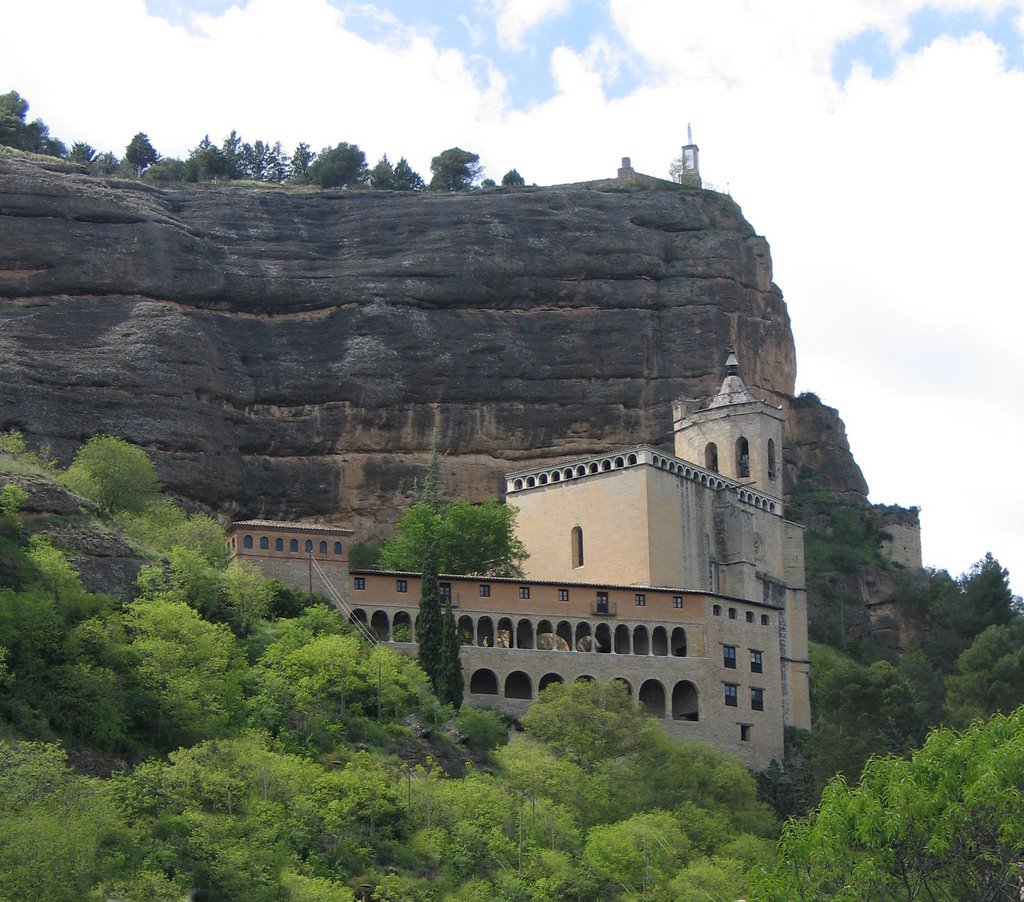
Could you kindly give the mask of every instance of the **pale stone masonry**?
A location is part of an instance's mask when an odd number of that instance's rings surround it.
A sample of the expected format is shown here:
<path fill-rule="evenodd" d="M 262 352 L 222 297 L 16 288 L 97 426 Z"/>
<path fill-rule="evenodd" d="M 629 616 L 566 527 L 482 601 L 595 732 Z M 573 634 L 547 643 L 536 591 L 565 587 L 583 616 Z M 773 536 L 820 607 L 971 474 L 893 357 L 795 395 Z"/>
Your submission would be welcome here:
<path fill-rule="evenodd" d="M 784 727 L 811 728 L 802 527 L 784 519 L 781 468 L 783 415 L 779 408 L 752 395 L 743 382 L 736 357 L 730 353 L 722 388 L 709 402 L 679 401 L 674 406 L 674 454 L 643 445 L 511 473 L 506 477 L 505 498 L 518 508 L 517 531 L 529 554 L 523 580 L 443 575 L 442 594 L 451 599 L 462 643 L 461 656 L 468 699 L 519 715 L 547 684 L 582 679 L 619 679 L 671 733 L 710 743 L 738 754 L 747 765 L 760 769 L 784 754 Z M 338 558 L 339 589 L 352 615 L 380 638 L 415 654 L 415 623 L 420 593 L 419 574 L 348 570 Z M 286 525 L 266 523 L 262 533 L 251 522 L 233 526 L 232 543 L 245 535 L 267 535 L 267 548 L 244 550 L 271 569 L 281 567 L 272 542 L 291 538 Z"/>

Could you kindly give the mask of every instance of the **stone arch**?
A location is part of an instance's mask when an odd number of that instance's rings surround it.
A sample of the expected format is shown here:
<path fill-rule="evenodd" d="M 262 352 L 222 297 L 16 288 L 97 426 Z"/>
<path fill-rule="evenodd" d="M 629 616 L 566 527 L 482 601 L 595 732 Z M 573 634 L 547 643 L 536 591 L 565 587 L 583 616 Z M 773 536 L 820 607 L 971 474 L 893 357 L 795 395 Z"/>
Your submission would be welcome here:
<path fill-rule="evenodd" d="M 392 622 L 392 641 L 399 642 L 410 642 L 414 641 L 412 620 L 408 612 L 404 611 L 399 611 L 394 614 Z"/>
<path fill-rule="evenodd" d="M 601 467 L 602 471 L 610 471 L 612 468 L 612 462 L 609 458 L 602 461 Z"/>
<path fill-rule="evenodd" d="M 373 613 L 370 622 L 370 626 L 380 641 L 385 642 L 390 641 L 390 624 L 387 612 L 382 610 L 378 610 Z"/>
<path fill-rule="evenodd" d="M 710 442 L 705 446 L 704 453 L 704 464 L 705 468 L 714 472 L 718 472 L 719 465 L 718 458 L 718 451 L 717 446 L 714 442 Z"/>
<path fill-rule="evenodd" d="M 538 485 L 546 485 L 548 482 L 548 475 L 543 473 L 538 476 Z"/>
<path fill-rule="evenodd" d="M 495 642 L 496 647 L 512 648 L 516 646 L 515 626 L 512 618 L 504 617 L 498 621 Z"/>
<path fill-rule="evenodd" d="M 561 476 L 560 471 L 556 470 L 551 472 L 551 482 L 558 482 L 561 480 Z"/>
<path fill-rule="evenodd" d="M 571 553 L 572 567 L 576 569 L 584 566 L 584 540 L 582 527 L 575 525 L 571 532 Z"/>
<path fill-rule="evenodd" d="M 652 455 L 652 464 L 656 467 L 660 466 L 661 458 L 657 455 Z"/>
<path fill-rule="evenodd" d="M 736 439 L 735 448 L 735 473 L 738 478 L 749 478 L 750 474 L 750 465 L 749 442 L 743 435 Z"/>
<path fill-rule="evenodd" d="M 489 617 L 485 616 L 478 619 L 477 624 L 477 638 L 476 645 L 482 647 L 494 647 L 495 643 L 495 634 L 493 620 Z"/>
<path fill-rule="evenodd" d="M 532 699 L 533 695 L 532 683 L 528 675 L 521 671 L 513 671 L 507 677 L 505 681 L 504 694 L 506 698 L 525 699 Z"/>
<path fill-rule="evenodd" d="M 588 471 L 591 475 L 599 472 L 599 468 L 597 462 L 591 462 L 588 467 Z"/>
<path fill-rule="evenodd" d="M 613 677 L 611 681 L 620 683 L 624 685 L 628 693 L 631 698 L 633 697 L 633 690 L 632 686 L 628 680 L 623 677 Z"/>
<path fill-rule="evenodd" d="M 597 624 L 595 631 L 595 641 L 597 653 L 610 653 L 612 650 L 612 641 L 611 630 L 608 624 L 603 622 Z"/>
<path fill-rule="evenodd" d="M 658 656 L 668 656 L 668 636 L 667 631 L 664 626 L 659 625 L 653 629 L 651 642 L 652 648 L 652 654 Z"/>
<path fill-rule="evenodd" d="M 776 450 L 774 440 L 770 438 L 767 443 L 767 463 L 768 479 L 774 481 L 777 477 Z"/>
<path fill-rule="evenodd" d="M 562 620 L 558 624 L 556 630 L 556 636 L 565 643 L 565 649 L 562 649 L 561 643 L 556 643 L 556 647 L 560 650 L 573 650 L 573 632 L 572 625 L 567 621 Z"/>
<path fill-rule="evenodd" d="M 576 677 L 573 682 L 576 683 L 595 682 L 595 678 L 588 674 L 583 674 Z"/>
<path fill-rule="evenodd" d="M 672 693 L 672 718 L 678 720 L 699 721 L 698 689 L 693 682 L 686 680 L 677 682 Z"/>
<path fill-rule="evenodd" d="M 526 487 L 530 488 L 536 486 L 536 480 L 534 476 L 529 476 L 526 480 Z"/>
<path fill-rule="evenodd" d="M 582 465 L 576 466 L 575 475 L 581 477 L 586 475 L 586 467 Z"/>
<path fill-rule="evenodd" d="M 538 693 L 543 692 L 550 684 L 563 684 L 564 680 L 562 676 L 556 673 L 546 673 L 540 680 L 538 684 Z"/>
<path fill-rule="evenodd" d="M 566 468 L 562 474 L 564 479 L 568 480 L 573 478 L 573 472 L 571 468 Z"/>
<path fill-rule="evenodd" d="M 536 648 L 539 650 L 553 650 L 557 647 L 557 642 L 552 624 L 549 620 L 540 620 L 536 626 Z"/>
<path fill-rule="evenodd" d="M 646 626 L 640 625 L 635 627 L 633 634 L 633 655 L 650 655 L 649 635 Z"/>
<path fill-rule="evenodd" d="M 617 654 L 631 654 L 630 628 L 624 624 L 620 624 L 616 626 L 614 637 L 614 652 Z"/>
<path fill-rule="evenodd" d="M 661 682 L 655 679 L 648 679 L 641 685 L 638 695 L 638 700 L 651 715 L 660 718 L 665 718 L 666 700 L 665 690 Z"/>
<path fill-rule="evenodd" d="M 594 643 L 590 624 L 586 622 L 579 622 L 576 627 L 576 640 L 574 645 L 575 651 L 586 652 L 594 651 Z"/>
<path fill-rule="evenodd" d="M 463 646 L 472 646 L 474 643 L 475 630 L 473 621 L 471 617 L 467 615 L 461 615 L 457 623 L 457 632 L 459 644 Z"/>
<path fill-rule="evenodd" d="M 522 649 L 534 649 L 534 630 L 532 621 L 525 618 L 519 621 L 516 630 L 516 647 Z"/>
<path fill-rule="evenodd" d="M 636 453 L 630 453 L 627 458 L 627 465 L 635 465 L 638 459 Z"/>
<path fill-rule="evenodd" d="M 356 624 L 356 623 L 360 624 L 365 628 L 368 623 L 366 612 L 360 608 L 354 608 L 348 618 L 350 623 Z"/>
<path fill-rule="evenodd" d="M 687 656 L 687 639 L 685 629 L 681 627 L 675 627 L 672 632 L 671 640 L 670 644 L 672 656 L 683 657 Z"/>
<path fill-rule="evenodd" d="M 769 511 L 773 513 L 775 512 L 775 505 L 776 504 L 772 503 L 769 506 Z"/>
<path fill-rule="evenodd" d="M 515 490 L 520 490 L 524 487 L 524 483 L 521 478 L 517 478 L 514 482 L 513 486 Z"/>
<path fill-rule="evenodd" d="M 625 464 L 624 460 L 621 456 L 614 459 L 614 468 L 623 468 Z"/>
<path fill-rule="evenodd" d="M 491 670 L 486 668 L 482 668 L 475 671 L 471 676 L 469 690 L 471 694 L 477 694 L 498 695 L 498 682 L 496 674 Z"/>

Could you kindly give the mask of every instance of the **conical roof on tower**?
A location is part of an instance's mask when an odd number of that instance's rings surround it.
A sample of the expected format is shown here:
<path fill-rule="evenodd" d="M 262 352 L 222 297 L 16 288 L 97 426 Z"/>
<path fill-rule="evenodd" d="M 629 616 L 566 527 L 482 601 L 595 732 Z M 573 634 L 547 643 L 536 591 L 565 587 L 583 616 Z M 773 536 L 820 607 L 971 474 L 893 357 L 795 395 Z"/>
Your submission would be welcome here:
<path fill-rule="evenodd" d="M 735 404 L 752 402 L 756 400 L 748 390 L 739 372 L 739 362 L 734 350 L 730 349 L 725 365 L 726 371 L 726 376 L 718 393 L 709 404 L 709 409 Z"/>

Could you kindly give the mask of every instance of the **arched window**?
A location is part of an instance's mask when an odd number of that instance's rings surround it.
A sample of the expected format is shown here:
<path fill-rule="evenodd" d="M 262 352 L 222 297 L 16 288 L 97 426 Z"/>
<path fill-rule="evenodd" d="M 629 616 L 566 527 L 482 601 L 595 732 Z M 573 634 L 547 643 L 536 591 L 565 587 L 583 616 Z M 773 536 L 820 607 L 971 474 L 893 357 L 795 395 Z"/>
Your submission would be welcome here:
<path fill-rule="evenodd" d="M 313 544 L 312 540 L 307 539 L 304 544 L 304 551 L 307 553 L 311 553 L 313 550 Z"/>
<path fill-rule="evenodd" d="M 719 465 L 718 462 L 718 451 L 717 446 L 714 442 L 710 442 L 705 446 L 704 459 L 704 464 L 705 468 L 714 472 L 718 472 Z"/>
<path fill-rule="evenodd" d="M 326 555 L 328 546 L 326 541 L 321 541 L 319 544 L 319 553 L 322 555 Z"/>
<path fill-rule="evenodd" d="M 777 477 L 776 454 L 775 444 L 773 439 L 769 439 L 767 445 L 767 456 L 768 480 L 775 480 Z"/>
<path fill-rule="evenodd" d="M 259 542 L 259 546 L 261 550 L 269 550 L 269 539 L 265 536 L 261 536 Z"/>
<path fill-rule="evenodd" d="M 246 535 L 243 540 L 243 544 L 244 548 L 249 549 L 253 549 L 253 537 L 250 535 Z"/>
<path fill-rule="evenodd" d="M 298 539 L 291 539 L 289 545 L 289 550 L 292 552 L 298 552 Z"/>
<path fill-rule="evenodd" d="M 741 436 L 737 439 L 735 447 L 736 459 L 736 471 L 737 478 L 749 478 L 750 474 L 749 444 L 746 438 Z"/>
<path fill-rule="evenodd" d="M 282 538 L 275 538 L 275 551 L 283 551 L 284 546 Z"/>
<path fill-rule="evenodd" d="M 581 568 L 584 564 L 584 554 L 583 531 L 578 525 L 573 528 L 571 535 L 572 568 Z"/>
<path fill-rule="evenodd" d="M 334 555 L 341 555 L 343 550 L 341 542 L 334 542 Z"/>

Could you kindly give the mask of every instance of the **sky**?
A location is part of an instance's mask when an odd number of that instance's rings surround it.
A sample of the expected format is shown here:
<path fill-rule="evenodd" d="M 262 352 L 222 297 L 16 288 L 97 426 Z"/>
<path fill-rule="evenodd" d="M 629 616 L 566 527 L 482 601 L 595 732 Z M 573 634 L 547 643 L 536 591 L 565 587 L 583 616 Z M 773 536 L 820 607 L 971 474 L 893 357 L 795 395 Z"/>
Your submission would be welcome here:
<path fill-rule="evenodd" d="M 691 126 L 705 184 L 730 194 L 772 249 L 775 280 L 786 297 L 797 345 L 797 391 L 812 391 L 840 412 L 874 502 L 920 506 L 925 564 L 959 574 L 990 550 L 1009 570 L 1016 594 L 1024 593 L 1024 412 L 1020 374 L 1024 303 L 1019 265 L 1024 249 L 1024 0 L 434 0 L 378 0 L 372 3 L 319 0 L 0 0 L 0 93 L 16 89 L 62 141 L 82 140 L 121 156 L 134 133 L 145 131 L 161 155 L 184 157 L 207 133 L 217 143 L 234 128 L 247 141 L 305 142 L 315 149 L 345 141 L 358 144 L 370 160 L 405 157 L 428 180 L 430 157 L 455 144 L 479 154 L 487 176 L 498 180 L 513 166 L 533 185 L 611 177 L 625 155 L 639 172 L 665 177 Z"/>

